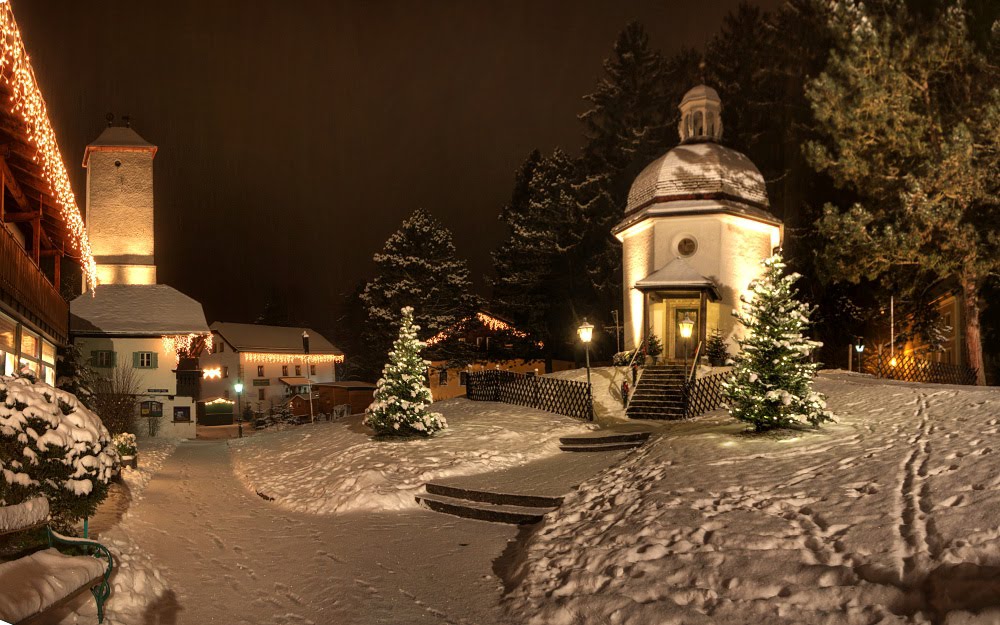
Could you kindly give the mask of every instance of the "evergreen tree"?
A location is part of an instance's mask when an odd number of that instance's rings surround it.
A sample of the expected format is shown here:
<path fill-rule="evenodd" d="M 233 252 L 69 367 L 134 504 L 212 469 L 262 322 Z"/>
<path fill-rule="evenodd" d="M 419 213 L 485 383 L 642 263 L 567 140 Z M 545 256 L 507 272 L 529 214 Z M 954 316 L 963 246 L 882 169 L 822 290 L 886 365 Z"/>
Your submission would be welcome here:
<path fill-rule="evenodd" d="M 93 388 L 95 379 L 95 374 L 77 346 L 71 343 L 67 347 L 59 349 L 56 367 L 56 387 L 75 396 L 81 404 L 91 410 L 95 410 L 94 392 Z"/>
<path fill-rule="evenodd" d="M 833 5 L 827 18 L 836 42 L 825 71 L 808 85 L 807 94 L 825 140 L 809 144 L 810 161 L 819 170 L 829 173 L 838 184 L 858 192 L 864 200 L 845 211 L 828 204 L 818 225 L 820 234 L 831 243 L 824 248 L 824 268 L 830 278 L 854 282 L 888 277 L 903 267 L 912 269 L 917 277 L 954 284 L 964 306 L 964 336 L 969 365 L 979 371 L 979 383 L 985 383 L 980 321 L 983 289 L 989 277 L 1000 272 L 1000 97 L 1000 72 L 996 60 L 975 43 L 968 29 L 969 16 L 960 1 L 937 3 L 915 15 L 903 3 L 887 3 L 879 15 L 852 0 L 840 0 Z"/>
<path fill-rule="evenodd" d="M 404 307 L 401 312 L 401 322 L 398 337 L 389 353 L 389 362 L 384 366 L 382 378 L 378 381 L 373 402 L 366 411 L 364 423 L 381 435 L 416 435 L 429 436 L 447 427 L 447 423 L 442 414 L 431 412 L 429 408 L 432 401 L 431 391 L 423 382 L 429 363 L 421 358 L 420 353 L 425 344 L 417 338 L 420 327 L 414 323 L 414 316 L 412 307 Z"/>
<path fill-rule="evenodd" d="M 404 307 L 411 307 L 420 311 L 416 319 L 422 338 L 426 339 L 452 327 L 475 313 L 480 304 L 479 298 L 471 292 L 472 286 L 466 261 L 457 257 L 451 232 L 425 211 L 420 208 L 402 223 L 400 229 L 390 236 L 381 252 L 374 255 L 377 271 L 375 277 L 367 283 L 361 296 L 367 315 L 365 338 L 366 348 L 376 353 L 386 353 L 398 328 L 397 311 Z M 449 342 L 434 347 L 445 360 Z"/>
<path fill-rule="evenodd" d="M 731 416 L 753 425 L 756 431 L 809 423 L 817 427 L 823 422 L 832 420 L 833 416 L 826 408 L 825 398 L 812 390 L 812 381 L 819 364 L 809 360 L 810 353 L 822 344 L 804 337 L 812 311 L 807 304 L 799 302 L 793 284 L 800 276 L 795 273 L 784 275 L 785 265 L 780 253 L 764 260 L 764 275 L 750 284 L 751 298 L 741 297 L 743 308 L 733 313 L 745 329 L 745 336 L 737 342 L 742 350 L 736 355 L 731 376 L 722 386 Z"/>
<path fill-rule="evenodd" d="M 549 158 L 542 158 L 536 150 L 531 154 L 518 172 L 511 200 L 499 217 L 509 227 L 510 235 L 493 254 L 496 276 L 494 283 L 494 299 L 497 311 L 511 318 L 516 326 L 547 346 L 550 356 L 557 347 L 557 339 L 573 318 L 571 295 L 574 289 L 575 277 L 570 262 L 571 252 L 579 241 L 579 217 L 571 183 L 574 172 L 574 162 L 557 148 Z"/>

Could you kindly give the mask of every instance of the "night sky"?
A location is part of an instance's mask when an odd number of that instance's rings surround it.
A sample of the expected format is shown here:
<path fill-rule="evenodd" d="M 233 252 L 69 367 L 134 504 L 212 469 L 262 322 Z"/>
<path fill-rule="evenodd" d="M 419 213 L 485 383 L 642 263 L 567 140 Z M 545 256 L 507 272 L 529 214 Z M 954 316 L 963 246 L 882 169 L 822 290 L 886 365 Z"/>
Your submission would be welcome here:
<path fill-rule="evenodd" d="M 319 328 L 332 329 L 357 284 L 374 270 L 371 258 L 402 219 L 419 206 L 427 209 L 454 232 L 459 253 L 467 258 L 483 294 L 491 265 L 489 254 L 503 235 L 495 216 L 508 198 L 514 170 L 532 148 L 578 150 L 582 128 L 575 116 L 587 107 L 581 96 L 593 91 L 617 33 L 633 17 L 645 25 L 655 46 L 668 54 L 684 46 L 703 47 L 738 0 L 419 2 L 188 0 L 125 2 L 121 0 L 12 0 L 81 207 L 85 193 L 84 146 L 102 131 L 107 112 L 131 115 L 133 128 L 156 146 L 156 255 L 159 279 L 202 301 L 208 320 L 253 321 L 271 292 L 286 297 L 299 318 Z"/>

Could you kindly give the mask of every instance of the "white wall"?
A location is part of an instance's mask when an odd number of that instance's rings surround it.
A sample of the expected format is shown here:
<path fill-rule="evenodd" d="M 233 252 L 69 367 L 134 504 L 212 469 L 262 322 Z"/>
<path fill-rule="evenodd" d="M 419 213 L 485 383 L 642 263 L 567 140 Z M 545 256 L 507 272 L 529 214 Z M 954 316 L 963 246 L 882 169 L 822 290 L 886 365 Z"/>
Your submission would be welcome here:
<path fill-rule="evenodd" d="M 196 438 L 196 423 L 195 398 L 176 396 L 177 387 L 175 370 L 177 366 L 176 353 L 165 351 L 162 339 L 158 337 L 126 338 L 94 337 L 77 337 L 73 341 L 79 348 L 83 357 L 89 360 L 93 352 L 107 350 L 116 352 L 116 365 L 132 366 L 134 352 L 152 352 L 156 354 L 156 368 L 135 368 L 139 389 L 138 402 L 150 400 L 160 402 L 163 406 L 163 416 L 161 420 L 158 436 L 189 438 Z M 190 407 L 191 422 L 174 422 L 174 407 Z M 136 433 L 141 436 L 148 436 L 148 427 L 145 419 L 138 419 Z M 108 374 L 112 370 L 94 367 L 96 374 Z"/>

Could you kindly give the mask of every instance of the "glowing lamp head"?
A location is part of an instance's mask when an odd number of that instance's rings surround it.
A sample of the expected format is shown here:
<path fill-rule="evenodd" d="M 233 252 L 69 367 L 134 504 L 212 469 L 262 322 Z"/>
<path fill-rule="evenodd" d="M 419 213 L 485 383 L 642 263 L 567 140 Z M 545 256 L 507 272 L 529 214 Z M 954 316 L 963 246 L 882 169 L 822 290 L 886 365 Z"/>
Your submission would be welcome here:
<path fill-rule="evenodd" d="M 592 339 L 593 335 L 594 326 L 585 320 L 579 327 L 577 331 L 581 341 L 585 343 L 590 343 Z"/>
<path fill-rule="evenodd" d="M 242 393 L 244 386 L 241 382 L 237 382 L 234 386 L 235 391 L 238 393 Z"/>
<path fill-rule="evenodd" d="M 679 328 L 681 337 L 685 339 L 689 339 L 692 335 L 694 324 L 694 322 L 686 312 L 684 319 L 679 322 Z"/>
<path fill-rule="evenodd" d="M 898 364 L 898 362 L 896 358 L 894 357 L 892 357 L 889 362 L 889 365 L 892 367 L 896 367 Z"/>
<path fill-rule="evenodd" d="M 856 352 L 860 354 L 864 351 L 865 347 L 864 343 L 860 338 L 856 344 L 855 344 L 854 348 Z"/>

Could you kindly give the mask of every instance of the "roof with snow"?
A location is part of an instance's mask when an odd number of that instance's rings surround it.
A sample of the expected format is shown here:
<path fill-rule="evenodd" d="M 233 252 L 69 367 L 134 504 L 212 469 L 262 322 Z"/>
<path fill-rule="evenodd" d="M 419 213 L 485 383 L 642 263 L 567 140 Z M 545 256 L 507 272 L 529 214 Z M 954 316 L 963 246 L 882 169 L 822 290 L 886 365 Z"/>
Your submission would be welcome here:
<path fill-rule="evenodd" d="M 130 127 L 122 126 L 109 126 L 92 142 L 86 146 L 84 155 L 83 166 L 87 167 L 90 154 L 94 151 L 150 151 L 155 154 L 157 147 L 144 139 L 134 130 Z"/>
<path fill-rule="evenodd" d="M 299 354 L 303 353 L 302 332 L 309 332 L 310 354 L 328 354 L 343 355 L 342 351 L 333 345 L 323 336 L 311 328 L 276 326 L 227 322 L 216 322 L 211 325 L 211 330 L 221 335 L 229 345 L 238 351 L 283 352 Z"/>
<path fill-rule="evenodd" d="M 750 159 L 741 153 L 713 142 L 702 142 L 679 145 L 651 163 L 637 176 L 628 194 L 626 213 L 636 211 L 655 203 L 704 198 L 729 199 L 760 208 L 767 208 L 768 201 L 764 179 Z"/>
<path fill-rule="evenodd" d="M 137 285 L 112 284 L 97 286 L 94 294 L 84 293 L 70 302 L 70 331 L 76 334 L 141 335 L 157 336 L 191 334 L 207 334 L 209 330 L 201 304 L 195 300 L 167 285 Z"/>
<path fill-rule="evenodd" d="M 715 282 L 711 279 L 700 274 L 692 265 L 682 258 L 676 258 L 664 266 L 636 283 L 635 288 L 640 290 L 647 289 L 675 289 L 711 290 L 717 300 L 719 296 Z"/>

